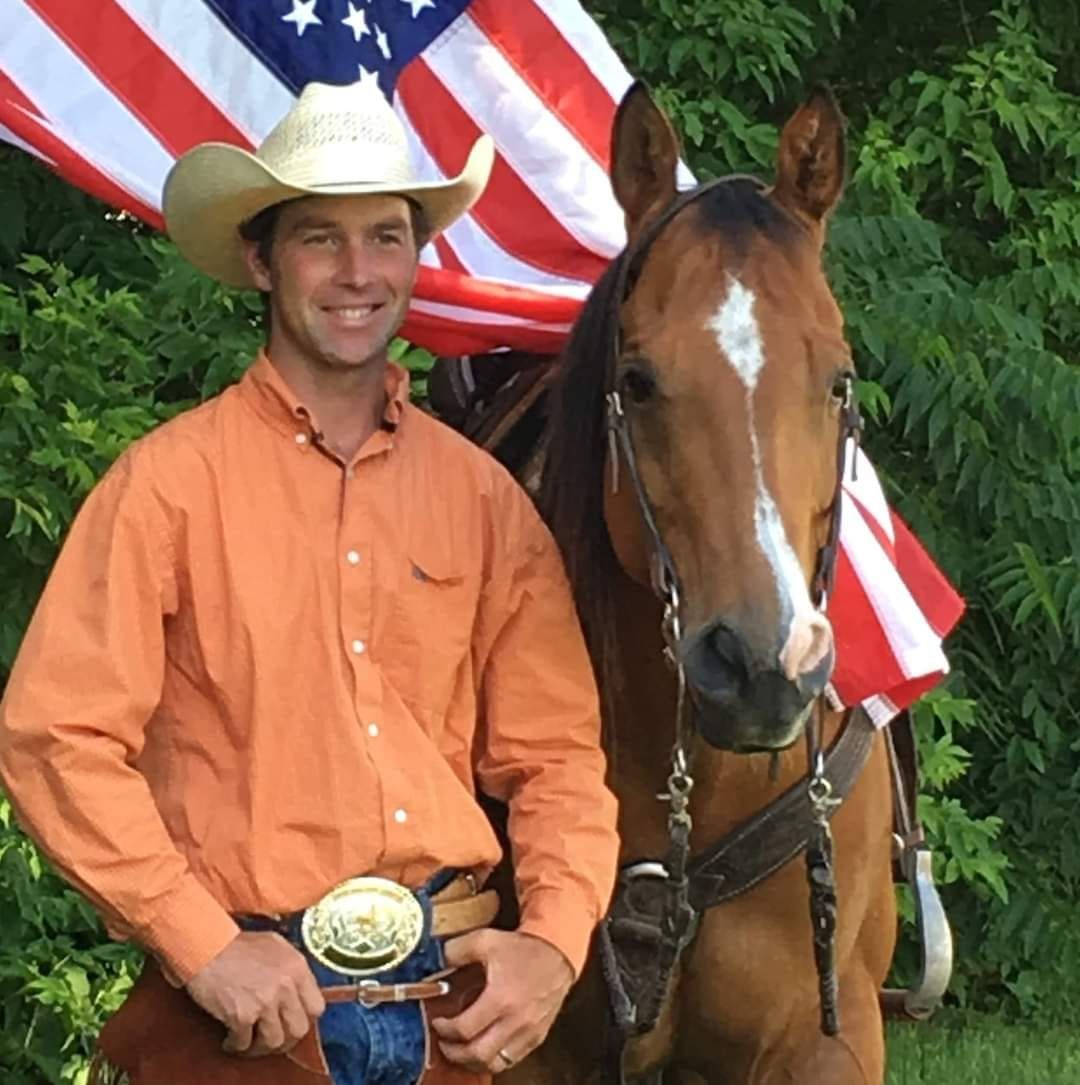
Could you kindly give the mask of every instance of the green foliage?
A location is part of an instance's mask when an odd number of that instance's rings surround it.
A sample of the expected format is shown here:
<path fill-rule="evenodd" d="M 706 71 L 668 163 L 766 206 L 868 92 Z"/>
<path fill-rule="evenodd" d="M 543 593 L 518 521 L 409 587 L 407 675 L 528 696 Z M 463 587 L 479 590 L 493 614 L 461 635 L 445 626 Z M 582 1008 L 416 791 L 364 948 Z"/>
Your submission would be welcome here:
<path fill-rule="evenodd" d="M 39 1085 L 40 1081 L 85 1083 L 92 1038 L 103 1017 L 118 1007 L 133 977 L 134 955 L 129 949 L 103 941 L 95 915 L 85 900 L 60 882 L 13 823 L 9 804 L 0 798 L 0 1043 L 0 1059 L 5 1085 Z"/>
<path fill-rule="evenodd" d="M 892 501 L 961 589 L 970 610 L 950 646 L 955 673 L 916 712 L 925 777 L 920 809 L 931 837 L 959 946 L 954 996 L 966 1004 L 1066 1019 L 1080 1007 L 1080 838 L 1070 822 L 1080 799 L 1077 647 L 1080 642 L 1080 379 L 1075 361 L 1080 334 L 1080 57 L 1080 0 L 912 0 L 901 6 L 850 0 L 586 0 L 631 68 L 649 80 L 684 137 L 687 159 L 701 177 L 746 169 L 769 175 L 779 127 L 811 83 L 829 81 L 850 118 L 851 176 L 847 197 L 831 229 L 828 263 L 860 364 L 860 398 L 872 424 L 867 443 Z M 162 238 L 63 185 L 18 152 L 0 153 L 0 686 L 62 533 L 88 487 L 128 441 L 176 411 L 216 391 L 238 374 L 259 342 L 259 299 L 226 291 L 190 271 Z M 0 807 L 0 1064 L 10 1082 L 77 1080 L 88 1036 L 127 982 L 130 957 L 103 941 L 86 906 L 54 878 Z M 431 357 L 398 344 L 422 396 Z M 910 944 L 899 967 L 911 971 Z"/>

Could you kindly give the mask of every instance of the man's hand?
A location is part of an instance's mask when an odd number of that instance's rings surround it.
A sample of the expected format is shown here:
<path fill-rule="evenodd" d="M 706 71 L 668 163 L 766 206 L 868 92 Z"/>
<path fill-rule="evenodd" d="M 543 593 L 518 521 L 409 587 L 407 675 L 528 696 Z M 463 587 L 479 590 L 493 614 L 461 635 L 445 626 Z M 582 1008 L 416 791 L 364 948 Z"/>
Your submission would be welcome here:
<path fill-rule="evenodd" d="M 312 1023 L 326 1008 L 314 976 L 302 955 L 277 933 L 241 933 L 216 957 L 189 981 L 187 991 L 198 1005 L 225 1025 L 229 1032 L 222 1047 L 230 1053 L 255 1056 L 286 1052 L 296 1045 L 310 1030 Z"/>
<path fill-rule="evenodd" d="M 543 940 L 526 934 L 485 929 L 450 940 L 445 946 L 446 965 L 457 968 L 473 962 L 483 965 L 487 977 L 483 993 L 471 1006 L 453 1018 L 434 1019 L 431 1026 L 439 1038 L 439 1045 L 446 1058 L 475 1072 L 501 1072 L 522 1059 L 544 1040 L 573 981 L 573 970 L 561 952 Z"/>

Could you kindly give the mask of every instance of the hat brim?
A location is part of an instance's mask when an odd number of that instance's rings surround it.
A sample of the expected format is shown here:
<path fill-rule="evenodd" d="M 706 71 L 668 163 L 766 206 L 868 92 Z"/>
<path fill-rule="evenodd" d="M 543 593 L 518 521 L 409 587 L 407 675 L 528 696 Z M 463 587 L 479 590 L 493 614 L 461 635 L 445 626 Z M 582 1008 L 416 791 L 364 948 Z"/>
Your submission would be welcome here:
<path fill-rule="evenodd" d="M 255 288 L 245 257 L 239 226 L 269 206 L 302 196 L 397 195 L 416 201 L 424 210 L 434 237 L 472 207 L 485 188 L 494 160 L 494 143 L 486 134 L 477 139 L 459 176 L 448 181 L 415 183 L 407 186 L 370 182 L 306 187 L 287 182 L 247 150 L 223 143 L 205 143 L 189 151 L 174 164 L 166 179 L 163 192 L 163 210 L 167 231 L 184 257 L 209 276 L 230 286 Z"/>

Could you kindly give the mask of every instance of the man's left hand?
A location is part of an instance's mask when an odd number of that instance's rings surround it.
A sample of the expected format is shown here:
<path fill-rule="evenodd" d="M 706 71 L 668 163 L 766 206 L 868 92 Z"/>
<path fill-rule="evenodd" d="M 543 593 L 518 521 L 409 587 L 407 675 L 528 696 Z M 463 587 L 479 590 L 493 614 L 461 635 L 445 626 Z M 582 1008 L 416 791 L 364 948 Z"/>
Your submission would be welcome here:
<path fill-rule="evenodd" d="M 475 1072 L 500 1072 L 520 1061 L 544 1040 L 574 980 L 572 968 L 563 954 L 547 942 L 528 934 L 487 929 L 470 933 L 446 942 L 445 953 L 447 966 L 455 968 L 474 963 L 482 964 L 487 978 L 483 992 L 471 1006 L 453 1018 L 441 1018 L 431 1021 L 444 1057 Z"/>

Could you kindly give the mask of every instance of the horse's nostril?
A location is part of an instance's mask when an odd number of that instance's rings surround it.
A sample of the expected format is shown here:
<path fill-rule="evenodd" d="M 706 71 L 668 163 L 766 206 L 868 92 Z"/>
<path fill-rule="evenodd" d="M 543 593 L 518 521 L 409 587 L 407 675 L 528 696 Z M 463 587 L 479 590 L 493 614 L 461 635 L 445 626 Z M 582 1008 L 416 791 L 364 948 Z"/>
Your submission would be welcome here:
<path fill-rule="evenodd" d="M 707 663 L 709 683 L 712 692 L 721 693 L 734 693 L 744 686 L 749 676 L 743 639 L 725 625 L 719 625 L 706 637 L 709 648 Z"/>

